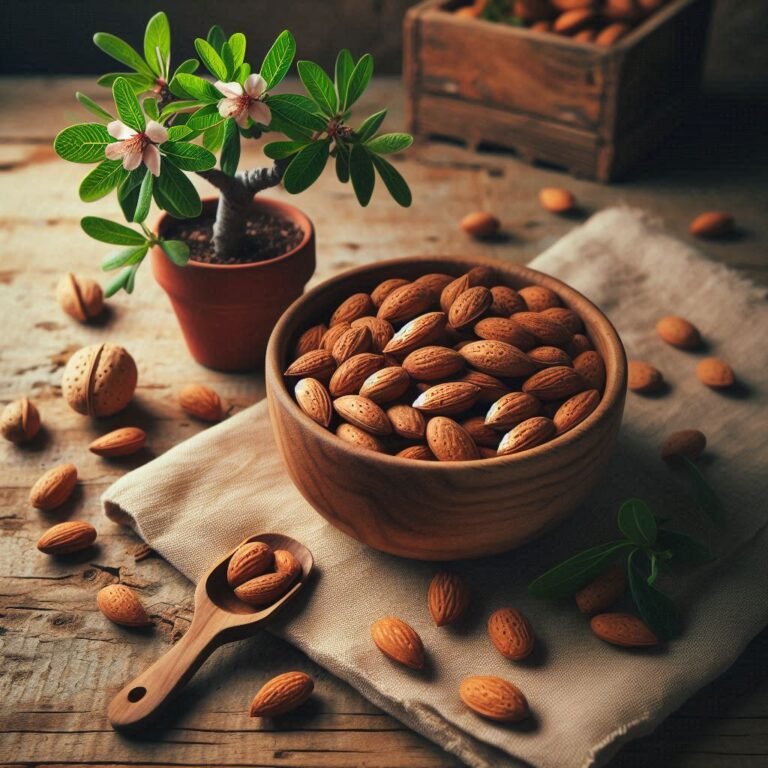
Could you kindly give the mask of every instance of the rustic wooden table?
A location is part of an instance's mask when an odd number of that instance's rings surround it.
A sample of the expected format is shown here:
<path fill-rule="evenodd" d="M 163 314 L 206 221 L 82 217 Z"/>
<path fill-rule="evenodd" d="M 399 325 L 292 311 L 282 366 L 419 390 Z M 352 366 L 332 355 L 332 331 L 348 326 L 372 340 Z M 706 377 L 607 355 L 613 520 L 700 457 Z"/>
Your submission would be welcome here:
<path fill-rule="evenodd" d="M 75 193 L 84 168 L 58 160 L 51 147 L 54 134 L 67 123 L 87 119 L 71 96 L 77 88 L 93 94 L 90 80 L 0 79 L 0 324 L 0 402 L 28 394 L 39 405 L 46 430 L 30 449 L 2 445 L 0 587 L 0 763 L 10 765 L 235 765 L 444 768 L 458 762 L 380 711 L 284 643 L 267 635 L 222 649 L 196 677 L 176 705 L 167 726 L 134 741 L 115 734 L 106 720 L 105 707 L 114 693 L 183 634 L 190 621 L 192 585 L 160 558 L 134 559 L 139 539 L 103 518 L 98 497 L 121 474 L 205 428 L 181 413 L 174 395 L 185 382 L 198 381 L 213 385 L 238 411 L 264 396 L 261 375 L 222 375 L 200 368 L 189 358 L 167 300 L 144 268 L 135 295 L 115 298 L 103 323 L 81 327 L 61 313 L 52 295 L 55 284 L 65 270 L 96 277 L 103 248 L 82 233 L 77 223 L 83 214 L 119 215 L 114 196 L 86 207 Z M 647 208 L 685 240 L 690 218 L 702 209 L 723 208 L 737 213 L 741 231 L 731 241 L 703 245 L 705 253 L 768 283 L 766 204 L 766 152 L 760 140 L 757 108 L 734 99 L 708 103 L 708 120 L 693 119 L 638 178 L 610 188 L 524 165 L 509 156 L 473 154 L 455 146 L 433 145 L 412 150 L 399 164 L 413 187 L 415 203 L 406 213 L 378 194 L 368 211 L 357 208 L 349 188 L 339 186 L 330 172 L 298 202 L 317 225 L 318 281 L 355 264 L 415 253 L 481 253 L 525 263 L 595 210 L 617 203 Z M 650 737 L 628 745 L 614 761 L 614 766 L 753 766 L 768 765 L 768 632 L 762 633 L 729 672 L 689 702 Z M 72 412 L 60 398 L 61 369 L 73 349 L 105 339 L 125 345 L 137 360 L 141 376 L 134 404 L 125 413 L 96 425 Z M 247 717 L 249 699 L 272 670 L 306 669 L 318 681 L 312 705 L 268 728 Z M 58 562 L 39 554 L 33 545 L 45 527 L 68 518 L 89 519 L 99 528 L 99 548 L 81 559 Z M 135 587 L 150 610 L 155 626 L 148 632 L 125 631 L 109 624 L 96 609 L 94 595 L 100 587 L 117 581 Z M 64 460 L 76 463 L 82 480 L 75 498 L 56 513 L 40 513 L 28 506 L 28 489 L 43 470 Z M 139 424 L 149 432 L 149 450 L 139 458 L 109 463 L 90 454 L 85 447 L 94 436 L 122 424 Z M 492 244 L 470 243 L 457 228 L 458 218 L 475 208 L 493 210 L 504 221 L 505 241 Z M 584 208 L 578 217 L 558 218 L 541 211 L 535 199 L 539 187 L 564 184 L 574 191 Z M 366 102 L 391 108 L 391 125 L 402 124 L 402 93 L 397 81 L 382 81 L 371 90 Z M 257 147 L 244 152 L 244 163 L 259 162 Z"/>

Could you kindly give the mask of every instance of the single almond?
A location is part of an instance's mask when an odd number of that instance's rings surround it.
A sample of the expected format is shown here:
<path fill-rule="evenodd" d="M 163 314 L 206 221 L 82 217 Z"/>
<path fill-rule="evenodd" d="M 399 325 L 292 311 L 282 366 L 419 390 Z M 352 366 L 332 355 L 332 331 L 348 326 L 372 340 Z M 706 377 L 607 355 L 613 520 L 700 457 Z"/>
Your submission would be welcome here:
<path fill-rule="evenodd" d="M 356 426 L 348 423 L 339 424 L 335 434 L 343 441 L 357 448 L 377 452 L 384 452 L 384 445 L 379 439 Z"/>
<path fill-rule="evenodd" d="M 659 644 L 659 640 L 647 625 L 639 618 L 629 613 L 603 613 L 593 616 L 590 622 L 590 628 L 597 637 L 608 643 L 624 647 L 644 647 L 655 646 Z"/>
<path fill-rule="evenodd" d="M 467 214 L 460 220 L 460 226 L 463 231 L 475 238 L 490 238 L 497 234 L 500 228 L 500 222 L 498 218 L 487 212 L 478 211 Z"/>
<path fill-rule="evenodd" d="M 546 346 L 541 346 L 527 351 L 527 355 L 539 367 L 565 366 L 574 367 L 571 359 L 567 353 L 558 347 Z"/>
<path fill-rule="evenodd" d="M 588 337 L 582 333 L 575 333 L 567 346 L 566 344 L 566 350 L 574 360 L 582 353 L 593 349 L 593 345 Z"/>
<path fill-rule="evenodd" d="M 697 366 L 696 372 L 699 379 L 702 383 L 711 388 L 719 389 L 732 387 L 735 381 L 735 376 L 731 366 L 719 358 L 711 357 L 700 360 Z"/>
<path fill-rule="evenodd" d="M 499 275 L 496 269 L 487 265 L 481 264 L 473 267 L 466 273 L 469 279 L 469 283 L 471 287 L 478 286 L 484 286 L 488 288 L 499 283 Z"/>
<path fill-rule="evenodd" d="M 562 188 L 542 188 L 539 193 L 539 202 L 544 209 L 550 212 L 560 214 L 572 211 L 575 205 L 575 197 L 569 190 Z"/>
<path fill-rule="evenodd" d="M 564 12 L 555 19 L 552 26 L 553 31 L 560 34 L 571 34 L 576 32 L 591 22 L 595 17 L 594 12 L 589 8 L 580 8 Z"/>
<path fill-rule="evenodd" d="M 259 689 L 250 706 L 250 717 L 278 717 L 294 710 L 309 699 L 314 689 L 314 681 L 306 673 L 298 671 L 291 671 L 279 675 L 269 680 Z"/>
<path fill-rule="evenodd" d="M 420 284 L 425 285 L 430 291 L 435 299 L 438 300 L 444 288 L 454 280 L 454 277 L 445 273 L 428 273 L 417 278 L 414 282 Z"/>
<path fill-rule="evenodd" d="M 399 404 L 391 407 L 387 410 L 386 414 L 390 422 L 395 433 L 400 436 L 407 439 L 418 440 L 424 439 L 426 431 L 426 421 L 423 415 L 417 410 L 411 406 L 403 404 Z"/>
<path fill-rule="evenodd" d="M 686 429 L 674 432 L 667 437 L 661 447 L 661 458 L 667 461 L 675 461 L 683 457 L 694 461 L 701 457 L 706 447 L 706 437 L 701 431 L 694 429 Z"/>
<path fill-rule="evenodd" d="M 475 385 L 468 382 L 444 382 L 433 386 L 424 391 L 413 403 L 414 408 L 428 415 L 452 415 L 464 412 L 473 406 L 479 396 L 479 388 Z"/>
<path fill-rule="evenodd" d="M 372 316 L 366 316 L 353 321 L 351 327 L 356 328 L 363 326 L 368 328 L 371 334 L 371 346 L 370 351 L 377 353 L 382 353 L 394 334 L 394 328 L 388 321 Z"/>
<path fill-rule="evenodd" d="M 73 464 L 67 463 L 52 468 L 46 472 L 38 479 L 30 490 L 29 501 L 32 506 L 43 511 L 50 511 L 64 504 L 71 496 L 76 486 L 78 477 L 77 469 Z"/>
<path fill-rule="evenodd" d="M 519 289 L 518 293 L 523 299 L 529 311 L 538 313 L 548 309 L 561 307 L 561 302 L 557 294 L 552 290 L 544 286 L 535 285 L 531 285 Z"/>
<path fill-rule="evenodd" d="M 660 338 L 667 343 L 678 348 L 689 350 L 698 348 L 701 344 L 701 335 L 698 329 L 689 321 L 679 316 L 671 315 L 660 318 L 656 325 L 656 331 Z"/>
<path fill-rule="evenodd" d="M 627 367 L 628 373 L 628 388 L 632 391 L 643 393 L 651 393 L 660 391 L 664 384 L 663 376 L 659 370 L 647 362 L 636 360 L 630 360 Z"/>
<path fill-rule="evenodd" d="M 379 308 L 388 295 L 392 293 L 396 289 L 408 284 L 411 281 L 401 278 L 392 278 L 382 281 L 371 293 L 371 298 L 373 303 L 376 308 Z"/>
<path fill-rule="evenodd" d="M 372 335 L 370 329 L 365 326 L 360 326 L 356 327 L 352 327 L 338 338 L 331 351 L 334 358 L 339 365 L 344 362 L 354 355 L 367 352 L 371 349 L 372 343 Z"/>
<path fill-rule="evenodd" d="M 219 422 L 225 417 L 225 411 L 221 399 L 217 392 L 206 386 L 199 384 L 191 384 L 184 387 L 179 394 L 179 403 L 182 409 L 189 415 L 206 422 Z"/>
<path fill-rule="evenodd" d="M 44 533 L 37 542 L 37 550 L 49 555 L 59 555 L 70 554 L 88 548 L 95 541 L 97 534 L 96 530 L 90 523 L 79 521 L 67 521 L 53 526 Z"/>
<path fill-rule="evenodd" d="M 306 415 L 322 427 L 329 428 L 332 416 L 332 404 L 330 396 L 325 386 L 315 378 L 307 377 L 299 380 L 294 389 L 297 404 Z"/>
<path fill-rule="evenodd" d="M 526 719 L 530 713 L 528 702 L 522 692 L 512 683 L 499 677 L 487 676 L 470 676 L 463 680 L 459 689 L 459 695 L 462 701 L 466 706 L 477 714 L 487 719 L 500 722 L 515 722 Z"/>
<path fill-rule="evenodd" d="M 478 448 L 469 433 L 454 420 L 441 416 L 431 418 L 427 425 L 426 435 L 429 448 L 439 461 L 464 461 L 478 459 L 479 455 Z"/>
<path fill-rule="evenodd" d="M 586 615 L 592 615 L 603 612 L 609 608 L 621 598 L 625 591 L 626 585 L 626 575 L 624 569 L 618 566 L 611 566 L 591 582 L 583 587 L 575 593 L 575 601 L 580 612 Z"/>
<path fill-rule="evenodd" d="M 511 660 L 520 661 L 530 656 L 533 651 L 535 643 L 535 636 L 530 622 L 519 610 L 511 608 L 501 608 L 490 615 L 487 626 L 489 636 L 493 644 L 502 655 Z"/>
<path fill-rule="evenodd" d="M 427 598 L 428 608 L 435 624 L 439 627 L 453 624 L 460 620 L 466 612 L 470 603 L 470 594 L 465 582 L 461 577 L 454 573 L 443 571 L 435 574 L 429 586 Z"/>
<path fill-rule="evenodd" d="M 541 370 L 534 374 L 523 383 L 522 390 L 542 400 L 555 400 L 567 398 L 587 388 L 586 382 L 573 368 L 564 366 L 555 366 Z"/>
<path fill-rule="evenodd" d="M 423 644 L 417 632 L 409 625 L 401 619 L 393 617 L 385 617 L 375 622 L 371 627 L 371 635 L 374 642 L 381 652 L 389 658 L 412 669 L 420 670 L 424 667 L 425 659 Z"/>
<path fill-rule="evenodd" d="M 479 401 L 485 403 L 493 403 L 501 397 L 509 392 L 509 387 L 496 377 L 477 371 L 469 370 L 458 380 L 474 384 L 480 388 Z"/>
<path fill-rule="evenodd" d="M 99 316 L 103 310 L 104 304 L 103 292 L 101 286 L 94 280 L 77 276 L 68 272 L 60 281 L 56 290 L 57 299 L 62 309 L 69 315 L 80 322 L 85 323 Z"/>
<path fill-rule="evenodd" d="M 525 376 L 535 371 L 535 366 L 525 353 L 518 348 L 504 342 L 492 340 L 475 341 L 463 347 L 460 352 L 469 365 L 480 371 L 494 376 L 509 377 Z"/>
<path fill-rule="evenodd" d="M 384 356 L 371 353 L 361 353 L 350 358 L 340 365 L 333 374 L 330 380 L 329 387 L 330 394 L 334 397 L 357 393 L 366 379 L 373 373 L 384 366 Z"/>
<path fill-rule="evenodd" d="M 580 317 L 572 310 L 566 307 L 559 306 L 555 306 L 542 310 L 541 314 L 548 318 L 556 320 L 566 327 L 568 331 L 574 334 L 579 333 L 583 331 L 583 323 Z"/>
<path fill-rule="evenodd" d="M 299 338 L 294 349 L 294 358 L 300 357 L 308 352 L 313 351 L 320 348 L 323 337 L 328 330 L 326 326 L 322 323 L 313 326 L 306 330 Z"/>
<path fill-rule="evenodd" d="M 523 351 L 529 350 L 538 344 L 537 338 L 524 329 L 512 319 L 505 317 L 488 317 L 482 319 L 475 324 L 474 329 L 475 334 L 482 339 L 500 341 L 511 345 Z"/>
<path fill-rule="evenodd" d="M 565 401 L 558 409 L 552 418 L 558 435 L 565 433 L 586 419 L 597 407 L 600 401 L 600 393 L 595 388 L 577 394 Z"/>
<path fill-rule="evenodd" d="M 33 440 L 40 430 L 41 424 L 40 416 L 37 408 L 26 396 L 8 404 L 3 410 L 0 420 L 0 431 L 5 439 L 17 444 L 25 443 Z"/>
<path fill-rule="evenodd" d="M 369 399 L 378 404 L 389 402 L 398 398 L 405 393 L 409 386 L 411 381 L 410 377 L 404 368 L 400 366 L 387 366 L 376 371 L 366 378 L 360 389 L 360 395 Z"/>
<path fill-rule="evenodd" d="M 273 604 L 286 593 L 292 584 L 293 580 L 288 572 L 269 572 L 246 581 L 235 588 L 234 592 L 238 599 L 253 607 L 263 607 Z"/>
<path fill-rule="evenodd" d="M 626 36 L 631 29 L 631 25 L 621 22 L 615 22 L 603 28 L 596 36 L 594 40 L 595 44 L 599 46 L 609 47 L 613 45 L 621 39 Z"/>
<path fill-rule="evenodd" d="M 445 312 L 429 312 L 419 316 L 404 325 L 390 340 L 383 349 L 384 353 L 399 356 L 404 356 L 416 349 L 430 344 L 439 339 L 445 328 L 447 318 Z"/>
<path fill-rule="evenodd" d="M 346 395 L 333 400 L 333 407 L 342 419 L 374 435 L 384 436 L 392 433 L 392 427 L 384 411 L 374 402 L 368 398 L 357 395 Z"/>
<path fill-rule="evenodd" d="M 449 324 L 456 329 L 460 329 L 470 325 L 479 319 L 490 308 L 492 301 L 492 295 L 489 289 L 483 286 L 476 286 L 467 289 L 457 296 L 451 305 L 448 316 Z"/>
<path fill-rule="evenodd" d="M 329 350 L 321 348 L 307 352 L 292 363 L 285 372 L 286 376 L 303 378 L 307 377 L 316 379 L 323 382 L 328 381 L 336 369 L 336 362 L 332 354 Z"/>
<path fill-rule="evenodd" d="M 413 445 L 415 446 L 410 446 L 400 451 L 396 454 L 397 457 L 415 460 L 435 461 L 436 457 L 432 453 L 426 445 Z"/>
<path fill-rule="evenodd" d="M 505 434 L 498 446 L 497 454 L 501 456 L 516 454 L 538 446 L 546 442 L 555 435 L 556 429 L 552 420 L 542 416 L 536 416 L 522 422 Z"/>
<path fill-rule="evenodd" d="M 440 306 L 442 310 L 447 316 L 453 303 L 460 294 L 472 287 L 469 275 L 470 274 L 466 273 L 456 278 L 443 289 L 440 296 Z"/>
<path fill-rule="evenodd" d="M 539 312 L 517 312 L 512 318 L 512 322 L 516 323 L 529 333 L 539 340 L 540 344 L 564 347 L 570 342 L 573 334 L 560 322 Z"/>
<path fill-rule="evenodd" d="M 713 239 L 730 235 L 734 230 L 734 217 L 728 213 L 720 211 L 709 211 L 697 215 L 690 224 L 689 230 L 691 234 L 697 237 Z"/>
<path fill-rule="evenodd" d="M 528 310 L 525 302 L 516 290 L 510 287 L 502 285 L 490 287 L 492 298 L 492 302 L 489 311 L 491 315 L 503 317 L 508 317 L 517 312 Z"/>
<path fill-rule="evenodd" d="M 114 623 L 125 627 L 144 627 L 150 625 L 150 620 L 140 600 L 131 588 L 122 584 L 112 584 L 102 588 L 97 594 L 96 600 L 97 606 L 104 616 Z"/>
<path fill-rule="evenodd" d="M 411 283 L 396 289 L 386 297 L 378 309 L 376 316 L 391 323 L 407 322 L 429 310 L 434 301 L 432 294 L 425 285 Z"/>
<path fill-rule="evenodd" d="M 461 426 L 468 432 L 478 447 L 484 447 L 496 450 L 500 441 L 500 436 L 498 432 L 486 424 L 483 416 L 474 416 L 461 422 Z"/>
<path fill-rule="evenodd" d="M 408 355 L 403 362 L 403 367 L 410 377 L 417 381 L 432 382 L 447 378 L 457 373 L 464 368 L 465 364 L 464 358 L 456 351 L 447 347 L 439 346 L 426 346 L 415 350 Z"/>
<path fill-rule="evenodd" d="M 539 414 L 541 409 L 541 402 L 532 395 L 522 392 L 509 392 L 493 403 L 485 418 L 485 424 L 497 431 L 507 431 L 518 424 Z"/>
<path fill-rule="evenodd" d="M 295 556 L 289 550 L 276 549 L 273 554 L 275 570 L 280 573 L 287 573 L 291 579 L 291 583 L 301 576 L 303 572 L 302 566 Z"/>
<path fill-rule="evenodd" d="M 588 350 L 579 354 L 573 361 L 573 367 L 582 377 L 587 384 L 592 388 L 602 391 L 605 385 L 606 375 L 605 365 L 602 356 L 594 350 Z"/>
<path fill-rule="evenodd" d="M 369 294 L 363 293 L 357 293 L 348 297 L 334 312 L 331 317 L 329 325 L 332 327 L 341 323 L 350 323 L 354 320 L 364 316 L 373 314 L 375 307 Z"/>
<path fill-rule="evenodd" d="M 109 458 L 126 456 L 136 453 L 146 444 L 146 433 L 142 429 L 135 427 L 124 427 L 101 436 L 90 443 L 89 450 L 96 455 Z"/>
<path fill-rule="evenodd" d="M 332 353 L 333 348 L 338 340 L 352 327 L 350 323 L 345 322 L 341 322 L 326 331 L 321 340 L 320 349 Z"/>
<path fill-rule="evenodd" d="M 233 589 L 250 580 L 267 572 L 272 568 L 274 561 L 273 549 L 266 543 L 259 541 L 243 543 L 231 557 L 229 562 L 226 575 L 229 586 Z"/>

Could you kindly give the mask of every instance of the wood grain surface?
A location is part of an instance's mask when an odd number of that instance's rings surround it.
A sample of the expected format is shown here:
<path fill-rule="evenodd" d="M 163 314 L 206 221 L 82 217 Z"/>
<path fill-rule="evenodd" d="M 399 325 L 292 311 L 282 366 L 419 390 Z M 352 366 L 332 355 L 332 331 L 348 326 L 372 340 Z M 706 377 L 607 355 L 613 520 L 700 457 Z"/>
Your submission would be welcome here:
<path fill-rule="evenodd" d="M 103 248 L 83 235 L 77 223 L 83 214 L 119 215 L 113 197 L 85 207 L 75 193 L 86 168 L 58 161 L 50 146 L 54 133 L 68 122 L 88 119 L 71 97 L 76 88 L 95 94 L 91 82 L 68 78 L 0 79 L 0 328 L 0 400 L 4 403 L 27 393 L 39 405 L 46 431 L 29 449 L 0 446 L 0 649 L 0 765 L 73 766 L 295 766 L 303 768 L 449 768 L 458 762 L 387 716 L 283 642 L 267 634 L 221 649 L 198 673 L 174 706 L 174 721 L 139 740 L 120 737 L 109 727 L 105 709 L 116 692 L 184 634 L 190 623 L 194 587 L 158 557 L 144 558 L 138 538 L 103 518 L 98 497 L 118 476 L 206 427 L 183 415 L 175 394 L 185 384 L 197 380 L 215 387 L 237 411 L 264 397 L 262 377 L 211 373 L 191 362 L 165 296 L 144 267 L 135 296 L 111 300 L 109 314 L 100 326 L 80 326 L 59 311 L 52 292 L 65 269 L 96 277 Z M 710 104 L 630 183 L 605 187 L 525 165 L 507 156 L 471 153 L 442 143 L 418 148 L 397 164 L 413 185 L 415 205 L 405 213 L 378 193 L 368 210 L 359 210 L 348 187 L 339 187 L 331 171 L 299 201 L 318 227 L 318 281 L 351 266 L 416 252 L 483 254 L 525 263 L 595 210 L 616 203 L 648 208 L 685 241 L 689 220 L 702 209 L 723 208 L 736 213 L 740 231 L 731 241 L 700 244 L 706 254 L 768 284 L 768 230 L 765 207 L 768 160 L 755 112 L 731 100 Z M 628 745 L 611 764 L 615 767 L 662 765 L 674 768 L 756 768 L 768 762 L 768 632 L 762 633 L 729 672 L 690 701 L 651 736 Z M 60 398 L 60 378 L 64 361 L 76 347 L 107 339 L 126 345 L 139 364 L 139 386 L 133 405 L 122 415 L 94 424 L 72 412 Z M 305 670 L 316 679 L 316 694 L 301 710 L 277 723 L 250 720 L 246 710 L 255 692 L 270 676 L 293 669 Z M 74 518 L 92 521 L 99 530 L 98 549 L 60 563 L 34 550 L 39 534 L 54 522 Z M 150 631 L 132 631 L 111 626 L 94 606 L 98 588 L 118 581 L 136 588 L 154 621 Z M 77 464 L 82 481 L 74 499 L 56 513 L 39 513 L 27 504 L 28 489 L 43 470 L 65 460 Z M 148 430 L 148 446 L 141 455 L 108 462 L 87 452 L 88 441 L 112 428 L 131 423 Z M 461 215 L 478 208 L 490 209 L 502 218 L 506 238 L 484 245 L 468 241 L 456 224 Z M 559 218 L 540 210 L 535 197 L 541 186 L 569 186 L 583 206 L 577 217 Z M 366 106 L 389 106 L 392 126 L 402 124 L 402 96 L 398 83 L 382 81 L 366 96 Z M 247 148 L 243 162 L 259 162 L 258 149 Z"/>

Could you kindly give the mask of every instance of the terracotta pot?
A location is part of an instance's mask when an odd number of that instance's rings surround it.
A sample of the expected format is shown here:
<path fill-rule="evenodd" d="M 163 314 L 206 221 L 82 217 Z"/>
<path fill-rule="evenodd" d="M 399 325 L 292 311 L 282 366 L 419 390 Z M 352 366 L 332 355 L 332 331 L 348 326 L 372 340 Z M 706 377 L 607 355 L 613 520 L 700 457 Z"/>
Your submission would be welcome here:
<path fill-rule="evenodd" d="M 184 268 L 174 265 L 157 246 L 151 250 L 151 263 L 155 278 L 168 295 L 193 358 L 204 366 L 221 371 L 250 371 L 263 365 L 266 346 L 272 329 L 284 310 L 300 295 L 315 269 L 315 238 L 313 224 L 299 209 L 285 203 L 258 197 L 253 202 L 254 208 L 289 219 L 303 230 L 305 236 L 297 247 L 278 257 L 261 262 L 227 265 L 201 263 L 190 260 Z M 202 219 L 215 215 L 217 198 L 203 200 Z M 174 222 L 166 213 L 158 221 L 157 230 L 162 236 Z"/>

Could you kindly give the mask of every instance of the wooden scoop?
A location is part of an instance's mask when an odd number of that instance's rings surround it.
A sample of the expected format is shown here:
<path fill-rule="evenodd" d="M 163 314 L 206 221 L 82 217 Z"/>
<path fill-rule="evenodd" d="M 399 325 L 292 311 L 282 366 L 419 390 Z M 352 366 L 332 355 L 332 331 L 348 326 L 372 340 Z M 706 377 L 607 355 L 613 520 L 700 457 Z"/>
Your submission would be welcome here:
<path fill-rule="evenodd" d="M 289 550 L 302 566 L 302 575 L 289 591 L 275 603 L 263 609 L 254 608 L 239 600 L 228 584 L 226 574 L 229 561 L 235 549 L 209 570 L 196 586 L 194 618 L 186 634 L 167 652 L 142 674 L 122 689 L 112 701 L 108 709 L 108 719 L 115 729 L 126 730 L 137 729 L 149 723 L 177 691 L 181 689 L 213 651 L 223 644 L 251 636 L 256 633 L 258 628 L 297 593 L 307 581 L 313 566 L 312 553 L 296 540 L 282 534 L 260 534 L 249 538 L 242 544 L 254 541 L 264 541 L 275 549 Z"/>

